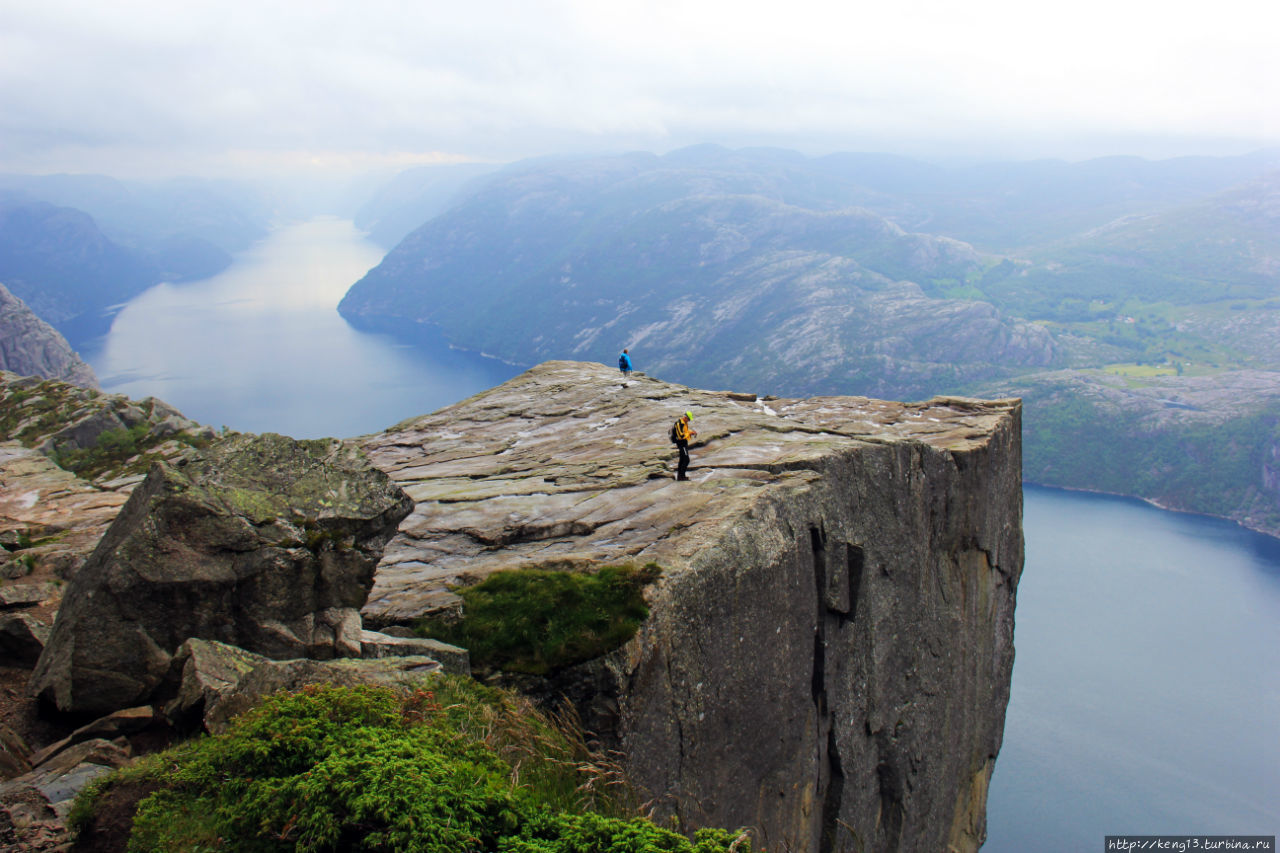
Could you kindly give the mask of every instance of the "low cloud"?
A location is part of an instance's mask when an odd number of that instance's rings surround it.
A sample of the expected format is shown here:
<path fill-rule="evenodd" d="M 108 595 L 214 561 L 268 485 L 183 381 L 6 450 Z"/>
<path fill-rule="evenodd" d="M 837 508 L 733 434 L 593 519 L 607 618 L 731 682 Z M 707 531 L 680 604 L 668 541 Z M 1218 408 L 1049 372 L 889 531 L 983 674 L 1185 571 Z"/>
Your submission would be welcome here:
<path fill-rule="evenodd" d="M 338 2 L 128 2 L 101 4 L 46 0 L 0 7 L 0 169 L 27 171 L 73 170 L 216 171 L 313 160 L 318 156 L 363 163 L 504 160 L 558 151 L 631 148 L 664 149 L 707 139 L 732 144 L 760 141 L 811 149 L 895 147 L 905 150 L 987 149 L 1008 156 L 1092 154 L 1080 141 L 1163 139 L 1171 149 L 1259 146 L 1280 140 L 1280 75 L 1271 41 L 1280 13 L 1239 0 L 1203 5 L 1093 0 L 1052 8 L 1023 2 L 904 2 L 867 9 L 808 1 L 789 5 L 717 2 L 478 2 L 469 5 L 382 0 L 356 5 Z"/>

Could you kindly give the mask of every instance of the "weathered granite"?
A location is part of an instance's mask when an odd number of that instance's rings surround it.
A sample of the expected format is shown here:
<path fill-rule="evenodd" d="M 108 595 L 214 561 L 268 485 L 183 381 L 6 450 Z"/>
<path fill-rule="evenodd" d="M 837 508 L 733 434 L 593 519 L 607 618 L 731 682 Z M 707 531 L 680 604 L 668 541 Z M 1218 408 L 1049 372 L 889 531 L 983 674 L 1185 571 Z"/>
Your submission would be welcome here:
<path fill-rule="evenodd" d="M 32 375 L 59 380 L 87 388 L 98 388 L 98 383 L 94 372 L 71 347 L 64 336 L 37 315 L 20 299 L 0 283 L 0 369 L 23 375 Z"/>
<path fill-rule="evenodd" d="M 0 371 L 0 545 L 5 549 L 0 557 L 0 581 L 70 579 L 77 572 L 153 461 L 176 462 L 195 454 L 195 446 L 213 440 L 213 431 L 181 416 L 175 409 L 153 398 L 138 401 L 58 381 Z M 40 616 L 51 617 L 60 595 L 43 607 Z"/>
<path fill-rule="evenodd" d="M 26 667 L 34 666 L 48 640 L 50 629 L 48 625 L 26 613 L 0 614 L 0 658 L 5 664 Z"/>
<path fill-rule="evenodd" d="M 18 441 L 23 446 L 51 454 L 98 449 L 104 434 L 135 430 L 134 443 L 143 454 L 144 463 L 154 458 L 172 459 L 184 455 L 191 447 L 173 443 L 173 437 L 182 436 L 188 443 L 211 439 L 214 433 L 211 429 L 186 418 L 172 406 L 152 397 L 137 401 L 118 394 L 109 394 L 59 381 L 17 375 L 0 369 L 0 441 Z M 133 473 L 138 481 L 145 472 L 123 470 L 124 465 L 107 465 L 107 476 L 113 477 Z"/>
<path fill-rule="evenodd" d="M 56 756 L 72 747 L 90 740 L 103 740 L 110 741 L 146 730 L 156 722 L 156 715 L 152 706 L 141 706 L 121 710 L 97 719 L 73 731 L 70 735 L 44 747 L 31 755 L 31 763 L 37 767 L 41 767 Z"/>
<path fill-rule="evenodd" d="M 39 578 L 70 577 L 79 569 L 128 498 L 128 490 L 105 488 L 91 484 L 60 468 L 48 457 L 15 441 L 0 442 L 0 535 L 20 536 L 38 544 L 10 552 L 11 563 L 21 563 L 25 571 L 12 573 L 12 579 L 24 584 L 26 575 L 34 573 Z"/>
<path fill-rule="evenodd" d="M 50 638 L 31 678 L 32 689 L 65 711 L 103 713 L 146 702 L 168 673 L 172 655 L 188 637 L 216 639 L 276 658 L 359 656 L 361 626 L 357 609 L 365 602 L 380 551 L 410 507 L 411 501 L 356 450 L 334 440 L 299 441 L 269 434 L 226 438 L 203 451 L 200 458 L 178 466 L 156 464 L 132 495 L 85 565 L 69 585 Z"/>
<path fill-rule="evenodd" d="M 31 770 L 31 750 L 23 738 L 4 723 L 0 723 L 0 782 L 23 774 Z"/>
<path fill-rule="evenodd" d="M 471 675 L 469 652 L 465 649 L 438 640 L 419 637 L 399 637 L 372 631 L 364 630 L 361 635 L 362 657 L 366 659 L 376 659 L 393 657 L 423 656 L 432 658 L 441 664 L 445 672 L 464 675 Z"/>
<path fill-rule="evenodd" d="M 466 401 L 358 441 L 371 458 L 414 498 L 416 506 L 386 550 L 364 613 L 367 625 L 389 625 L 459 604 L 448 586 L 511 567 L 575 568 L 657 562 L 665 574 L 650 591 L 651 615 L 634 640 L 593 667 L 593 693 L 615 710 L 607 737 L 622 747 L 632 779 L 688 825 L 755 826 L 765 847 L 798 851 L 976 849 L 985 835 L 985 795 L 1001 740 L 1013 658 L 1013 611 L 1022 562 L 1019 402 L 946 398 L 911 405 L 858 398 L 778 400 L 684 388 L 644 377 L 621 381 L 615 368 L 552 361 Z M 697 431 L 689 482 L 676 482 L 668 426 L 687 409 Z"/>
<path fill-rule="evenodd" d="M 398 656 L 371 660 L 345 659 L 322 661 L 302 659 L 275 661 L 220 642 L 192 639 L 183 644 L 174 658 L 173 666 L 180 683 L 176 694 L 165 707 L 166 716 L 180 726 L 191 727 L 195 720 L 212 734 L 225 731 L 234 717 L 256 706 L 264 697 L 283 690 L 294 691 L 313 684 L 333 684 L 342 686 L 373 685 L 407 689 L 417 689 L 444 670 L 439 661 L 425 656 Z"/>
<path fill-rule="evenodd" d="M 78 793 L 91 781 L 125 764 L 132 756 L 132 749 L 123 738 L 112 741 L 99 738 L 81 742 L 57 754 L 43 764 L 28 772 L 0 784 L 0 809 L 5 809 L 16 803 L 25 801 L 37 806 L 32 817 L 39 820 L 65 820 Z"/>
<path fill-rule="evenodd" d="M 32 606 L 41 604 L 56 596 L 58 591 L 57 586 L 52 583 L 14 583 L 0 586 L 0 610 L 6 610 Z"/>

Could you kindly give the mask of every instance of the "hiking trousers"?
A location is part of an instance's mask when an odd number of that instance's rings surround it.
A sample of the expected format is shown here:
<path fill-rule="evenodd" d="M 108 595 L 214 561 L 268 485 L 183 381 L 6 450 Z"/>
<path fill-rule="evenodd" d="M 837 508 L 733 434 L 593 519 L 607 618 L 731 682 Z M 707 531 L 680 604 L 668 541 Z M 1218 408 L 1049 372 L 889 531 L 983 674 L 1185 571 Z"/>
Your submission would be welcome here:
<path fill-rule="evenodd" d="M 690 461 L 687 442 L 683 441 L 677 443 L 679 457 L 677 475 L 677 479 L 687 479 L 686 474 Z"/>

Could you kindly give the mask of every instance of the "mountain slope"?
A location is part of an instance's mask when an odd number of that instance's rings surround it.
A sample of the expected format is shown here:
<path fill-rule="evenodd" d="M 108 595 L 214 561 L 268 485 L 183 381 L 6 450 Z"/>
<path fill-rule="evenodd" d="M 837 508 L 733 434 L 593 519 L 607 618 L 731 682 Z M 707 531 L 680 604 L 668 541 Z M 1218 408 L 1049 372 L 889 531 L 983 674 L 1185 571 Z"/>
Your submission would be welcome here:
<path fill-rule="evenodd" d="M 1226 191 L 1169 210 L 1126 217 L 1029 253 L 1038 262 L 1023 273 L 983 288 L 993 299 L 1024 304 L 1030 314 L 1050 313 L 1067 300 L 1136 300 L 1187 305 L 1234 299 L 1266 299 L 1280 295 L 1280 171 L 1270 172 Z"/>
<path fill-rule="evenodd" d="M 966 243 L 908 232 L 866 209 L 807 208 L 791 202 L 816 197 L 768 168 L 758 175 L 738 169 L 686 165 L 688 151 L 661 158 L 645 155 L 542 164 L 508 172 L 410 235 L 349 292 L 338 309 L 353 323 L 406 330 L 425 323 L 441 328 L 453 343 L 521 363 L 565 356 L 610 361 L 623 346 L 637 347 L 638 366 L 684 381 L 806 393 L 924 394 L 928 388 L 1004 373 L 1013 365 L 1046 366 L 1053 358 L 1053 342 L 1040 327 L 1003 317 L 990 305 L 937 298 L 947 288 L 982 273 L 986 261 Z"/>
<path fill-rule="evenodd" d="M 0 196 L 0 279 L 39 316 L 63 330 L 72 321 L 128 299 L 160 280 L 158 268 L 144 257 L 106 238 L 89 214 L 73 209 L 20 198 Z"/>
<path fill-rule="evenodd" d="M 31 201 L 41 201 L 87 212 L 109 239 L 144 256 L 166 281 L 180 281 L 206 277 L 222 270 L 231 262 L 231 255 L 246 248 L 264 235 L 270 214 L 255 192 L 224 182 L 188 178 L 159 181 L 123 181 L 100 175 L 0 175 L 0 189 Z"/>
<path fill-rule="evenodd" d="M 362 204 L 352 217 L 356 226 L 367 232 L 372 241 L 388 249 L 393 247 L 423 223 L 447 209 L 470 183 L 495 170 L 496 166 L 485 164 L 458 164 L 439 166 L 423 166 L 403 171 L 381 186 Z"/>
<path fill-rule="evenodd" d="M 1041 484 L 1140 496 L 1168 508 L 1220 516 L 1280 537 L 1280 372 L 1244 370 L 1205 376 L 1154 376 L 1142 379 L 1096 371 L 1065 370 L 1035 373 L 983 387 L 983 394 L 1020 396 L 1024 403 L 1024 479 Z"/>
<path fill-rule="evenodd" d="M 98 389 L 97 380 L 91 368 L 75 353 L 62 335 L 32 312 L 23 302 L 0 284 L 0 369 L 24 376 L 37 376 L 47 379 L 53 379 L 88 388 Z"/>

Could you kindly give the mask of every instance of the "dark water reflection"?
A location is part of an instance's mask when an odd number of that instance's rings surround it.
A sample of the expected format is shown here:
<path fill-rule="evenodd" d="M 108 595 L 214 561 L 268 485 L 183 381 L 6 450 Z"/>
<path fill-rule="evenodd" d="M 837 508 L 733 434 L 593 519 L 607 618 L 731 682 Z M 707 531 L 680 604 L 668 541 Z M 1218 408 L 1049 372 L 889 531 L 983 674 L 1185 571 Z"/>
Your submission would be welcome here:
<path fill-rule="evenodd" d="M 1138 501 L 1031 487 L 1025 489 L 1026 567 L 1019 590 L 1016 637 L 1017 655 L 1004 744 L 990 790 L 988 851 L 1101 850 L 1105 834 L 1276 834 L 1280 821 L 1280 542 L 1220 520 L 1161 511 Z"/>

